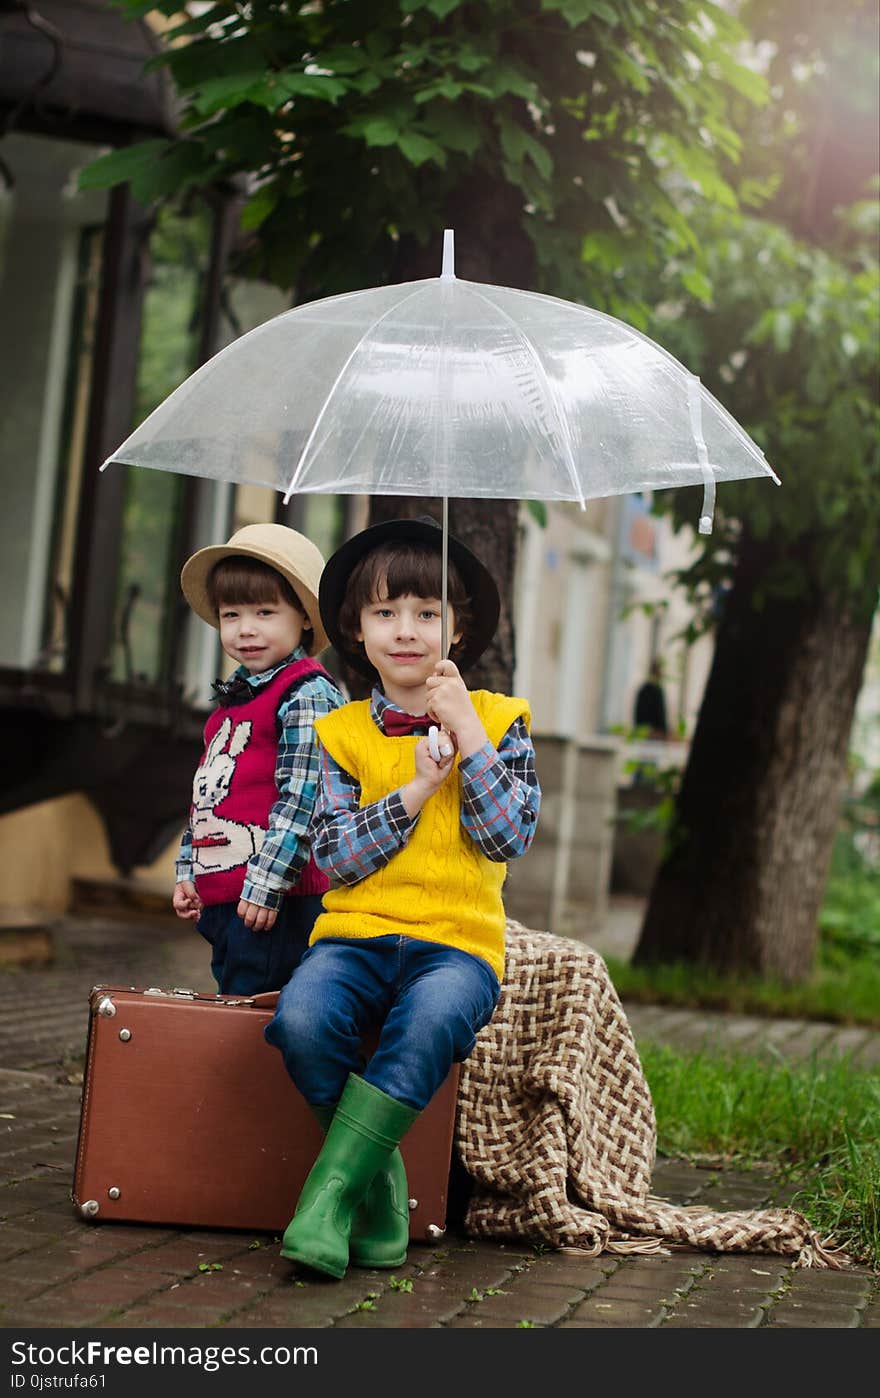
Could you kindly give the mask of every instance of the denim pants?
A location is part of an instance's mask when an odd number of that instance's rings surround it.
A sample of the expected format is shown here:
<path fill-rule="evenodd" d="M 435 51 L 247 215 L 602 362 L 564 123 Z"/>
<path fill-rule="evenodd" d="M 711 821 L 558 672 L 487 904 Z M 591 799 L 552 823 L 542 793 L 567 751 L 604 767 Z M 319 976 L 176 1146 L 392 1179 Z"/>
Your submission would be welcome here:
<path fill-rule="evenodd" d="M 315 1107 L 336 1104 L 351 1072 L 361 1073 L 365 1080 L 399 1102 L 420 1111 L 427 1105 L 455 1062 L 467 1058 L 479 1030 L 491 1019 L 499 994 L 499 983 L 490 966 L 480 958 L 445 945 L 394 935 L 365 939 L 320 939 L 306 952 L 296 972 L 280 996 L 275 1015 L 265 1030 L 266 1040 L 280 1049 L 291 1078 L 306 1100 Z M 365 1068 L 362 1037 L 378 1030 L 378 1043 Z"/>
<path fill-rule="evenodd" d="M 306 949 L 315 920 L 322 910 L 322 898 L 318 895 L 292 896 L 283 898 L 274 926 L 268 931 L 254 931 L 246 926 L 237 913 L 238 901 L 204 906 L 196 925 L 199 931 L 212 946 L 211 970 L 221 995 L 253 995 L 282 988 L 288 981 Z"/>

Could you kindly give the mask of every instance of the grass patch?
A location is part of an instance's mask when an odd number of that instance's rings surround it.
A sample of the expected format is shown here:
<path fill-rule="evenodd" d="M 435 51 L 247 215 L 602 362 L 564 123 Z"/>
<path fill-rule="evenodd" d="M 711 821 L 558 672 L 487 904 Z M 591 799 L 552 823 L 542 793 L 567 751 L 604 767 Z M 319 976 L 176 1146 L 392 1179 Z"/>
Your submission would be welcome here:
<path fill-rule="evenodd" d="M 742 1166 L 769 1165 L 776 1181 L 796 1189 L 793 1203 L 822 1235 L 830 1235 L 855 1258 L 880 1268 L 880 1079 L 876 1073 L 855 1069 L 847 1058 L 816 1059 L 803 1063 L 771 1063 L 744 1055 L 684 1054 L 646 1042 L 638 1046 L 658 1120 L 658 1150 L 670 1156 L 717 1159 Z"/>
<path fill-rule="evenodd" d="M 824 1020 L 847 1025 L 860 1025 L 880 1029 L 880 957 L 876 953 L 850 954 L 823 943 L 816 968 L 810 980 L 799 985 L 787 985 L 772 979 L 721 974 L 688 962 L 672 962 L 649 967 L 636 967 L 610 956 L 604 958 L 616 990 L 621 997 L 637 1003 L 658 1003 L 691 1008 L 705 1008 L 733 1012 Z"/>

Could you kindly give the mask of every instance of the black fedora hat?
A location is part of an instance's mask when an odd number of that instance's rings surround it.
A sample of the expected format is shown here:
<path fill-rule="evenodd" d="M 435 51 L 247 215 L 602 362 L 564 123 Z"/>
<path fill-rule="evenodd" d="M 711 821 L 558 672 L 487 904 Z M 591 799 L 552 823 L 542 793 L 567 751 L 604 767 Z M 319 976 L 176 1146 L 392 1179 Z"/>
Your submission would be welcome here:
<path fill-rule="evenodd" d="M 442 549 L 442 533 L 440 525 L 429 516 L 391 520 L 371 526 L 349 539 L 328 559 L 321 576 L 318 599 L 322 621 L 332 644 L 352 667 L 369 678 L 375 678 L 376 671 L 364 654 L 356 651 L 339 629 L 339 614 L 344 601 L 350 577 L 357 563 L 376 548 L 389 542 L 424 545 L 440 553 Z M 466 640 L 456 658 L 459 669 L 466 670 L 476 662 L 490 643 L 496 631 L 500 612 L 500 597 L 494 580 L 487 569 L 467 547 L 452 535 L 448 535 L 448 558 L 457 568 L 469 597 L 472 615 Z"/>

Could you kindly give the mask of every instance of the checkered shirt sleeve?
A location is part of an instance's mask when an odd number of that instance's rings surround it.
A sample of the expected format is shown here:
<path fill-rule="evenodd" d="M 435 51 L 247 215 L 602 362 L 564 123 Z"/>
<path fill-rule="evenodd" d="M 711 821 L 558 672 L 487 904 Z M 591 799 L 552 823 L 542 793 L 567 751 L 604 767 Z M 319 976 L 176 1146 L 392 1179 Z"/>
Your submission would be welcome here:
<path fill-rule="evenodd" d="M 304 681 L 278 712 L 281 729 L 275 775 L 279 796 L 270 812 L 267 832 L 260 849 L 249 861 L 241 898 L 272 910 L 279 907 L 286 891 L 294 883 L 309 857 L 308 833 L 313 814 L 318 784 L 319 754 L 314 722 L 343 703 L 342 695 L 324 676 L 314 675 Z"/>
<path fill-rule="evenodd" d="M 360 807 L 360 784 L 321 747 L 320 785 L 310 837 L 317 865 L 328 875 L 332 886 L 356 883 L 384 866 L 407 841 L 419 817 L 409 817 L 398 790 L 372 804 Z M 462 825 L 487 857 L 498 863 L 524 854 L 532 840 L 541 796 L 534 768 L 534 750 L 523 721 L 517 718 L 502 739 L 497 753 L 489 742 L 460 764 L 462 791 Z"/>
<path fill-rule="evenodd" d="M 494 862 L 507 862 L 523 855 L 528 849 L 534 836 L 540 805 L 541 793 L 536 774 L 534 748 L 524 721 L 517 717 L 500 741 L 497 753 L 490 741 L 460 762 L 462 800 L 461 823 L 486 858 Z"/>
<path fill-rule="evenodd" d="M 192 881 L 193 877 L 192 852 L 192 837 L 191 828 L 188 823 L 182 834 L 178 853 L 175 865 L 175 882 Z"/>
<path fill-rule="evenodd" d="M 365 807 L 360 807 L 360 783 L 332 758 L 320 743 L 320 779 L 310 836 L 316 865 L 326 873 L 332 886 L 356 883 L 384 866 L 406 841 L 416 822 L 408 814 L 398 791 Z"/>

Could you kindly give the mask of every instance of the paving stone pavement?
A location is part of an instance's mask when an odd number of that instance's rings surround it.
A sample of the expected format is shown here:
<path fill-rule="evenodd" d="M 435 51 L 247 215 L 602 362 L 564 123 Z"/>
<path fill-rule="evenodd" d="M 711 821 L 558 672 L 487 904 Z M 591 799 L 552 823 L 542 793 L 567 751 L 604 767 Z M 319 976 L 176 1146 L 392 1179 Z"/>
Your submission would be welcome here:
<path fill-rule="evenodd" d="M 272 1235 L 84 1222 L 75 1214 L 69 1196 L 78 1122 L 89 991 L 96 982 L 212 990 L 206 949 L 192 929 L 169 922 L 80 917 L 61 919 L 56 927 L 57 957 L 50 967 L 0 972 L 0 1327 L 25 1330 L 62 1327 L 390 1329 L 631 1328 L 880 1328 L 880 1275 L 859 1265 L 839 1271 L 794 1269 L 789 1261 L 765 1254 L 721 1255 L 675 1250 L 666 1255 L 590 1258 L 578 1251 L 471 1240 L 451 1227 L 439 1246 L 412 1245 L 406 1265 L 392 1273 L 352 1268 L 341 1283 L 300 1275 L 280 1258 Z M 636 1037 L 691 1048 L 706 1044 L 802 1057 L 812 1051 L 851 1054 L 860 1067 L 877 1065 L 880 1035 L 828 1026 L 626 1006 Z M 746 1209 L 786 1201 L 763 1173 L 716 1169 L 660 1158 L 652 1185 L 655 1193 L 674 1202 Z"/>

